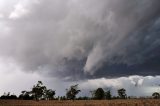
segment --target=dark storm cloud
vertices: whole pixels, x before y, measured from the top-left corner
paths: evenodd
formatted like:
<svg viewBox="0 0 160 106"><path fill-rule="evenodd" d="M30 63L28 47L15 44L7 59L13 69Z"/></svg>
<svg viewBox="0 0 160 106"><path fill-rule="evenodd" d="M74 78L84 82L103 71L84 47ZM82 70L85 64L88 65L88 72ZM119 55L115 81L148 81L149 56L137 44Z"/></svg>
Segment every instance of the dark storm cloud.
<svg viewBox="0 0 160 106"><path fill-rule="evenodd" d="M28 2L24 0L17 3L14 8L10 13L7 18L0 19L3 25L3 30L1 30L2 37L0 37L0 46L1 50L0 53L1 57L8 57L14 60L21 66L22 70L31 71L40 71L43 73L47 73L52 76L63 77L67 79L93 78L104 77L115 77L133 75L155 75L160 74L159 70L160 68L160 21L160 0L100 0L84 0L86 1L78 0L35 0Z"/></svg>

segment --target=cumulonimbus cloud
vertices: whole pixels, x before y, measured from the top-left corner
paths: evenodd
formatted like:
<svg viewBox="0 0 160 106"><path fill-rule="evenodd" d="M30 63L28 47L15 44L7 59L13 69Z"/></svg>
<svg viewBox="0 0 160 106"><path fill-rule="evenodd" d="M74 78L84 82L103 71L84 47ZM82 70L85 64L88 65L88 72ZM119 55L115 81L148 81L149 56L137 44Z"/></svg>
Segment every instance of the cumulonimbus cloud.
<svg viewBox="0 0 160 106"><path fill-rule="evenodd" d="M79 0L35 0L28 2L24 0L17 3L26 11L21 11L14 7L13 10L9 10L8 15L3 16L3 19L0 19L2 23L0 27L2 26L0 41L0 56L3 57L11 58L16 61L17 64L22 67L22 70L27 70L35 71L40 70L48 73L52 75L58 75L62 77L71 78L99 77L122 76L137 74L138 75L155 75L159 74L160 56L159 54L160 50L160 30L159 32L160 24L160 18L159 14L160 8L160 0L136 0L132 1L128 0L87 0L83 1ZM13 13L17 16L13 18Z"/></svg>

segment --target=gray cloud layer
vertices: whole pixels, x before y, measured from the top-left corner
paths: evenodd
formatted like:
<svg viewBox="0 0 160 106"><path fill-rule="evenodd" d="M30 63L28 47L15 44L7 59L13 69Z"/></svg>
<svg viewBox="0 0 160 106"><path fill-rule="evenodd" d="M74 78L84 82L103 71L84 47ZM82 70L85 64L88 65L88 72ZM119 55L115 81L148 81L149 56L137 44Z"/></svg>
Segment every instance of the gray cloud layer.
<svg viewBox="0 0 160 106"><path fill-rule="evenodd" d="M43 73L48 73L51 75L68 78L86 78L111 77L111 76L115 77L133 75L155 75L160 74L160 54L159 56L160 48L160 13L159 15L160 7L160 0L100 0L84 0L86 1L78 0L35 0L28 2L24 0L17 3L13 9L2 11L3 16L0 17L0 28L2 27L0 39L0 56L13 59L23 70L30 71L40 71Z"/></svg>

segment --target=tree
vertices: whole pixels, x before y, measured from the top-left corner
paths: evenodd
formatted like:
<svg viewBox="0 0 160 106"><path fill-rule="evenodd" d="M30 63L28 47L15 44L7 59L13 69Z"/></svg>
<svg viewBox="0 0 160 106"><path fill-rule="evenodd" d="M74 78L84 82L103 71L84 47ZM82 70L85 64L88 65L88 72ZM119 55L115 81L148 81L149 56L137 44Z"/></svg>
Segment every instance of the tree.
<svg viewBox="0 0 160 106"><path fill-rule="evenodd" d="M22 91L20 95L19 94L19 99L28 100L32 100L33 98L32 94L30 93L32 92L26 91Z"/></svg>
<svg viewBox="0 0 160 106"><path fill-rule="evenodd" d="M47 89L45 85L44 87L42 81L38 81L37 85L34 85L31 92L35 100L38 100L43 98L45 94L46 89Z"/></svg>
<svg viewBox="0 0 160 106"><path fill-rule="evenodd" d="M99 100L104 99L105 95L105 93L103 89L102 88L98 88L94 93L94 99L98 99Z"/></svg>
<svg viewBox="0 0 160 106"><path fill-rule="evenodd" d="M51 89L49 89L47 90L46 88L45 93L45 97L47 100L51 100L54 99L55 91Z"/></svg>
<svg viewBox="0 0 160 106"><path fill-rule="evenodd" d="M17 99L17 96L13 94L9 96L9 99Z"/></svg>
<svg viewBox="0 0 160 106"><path fill-rule="evenodd" d="M77 100L89 100L89 97L85 96L83 97L78 97Z"/></svg>
<svg viewBox="0 0 160 106"><path fill-rule="evenodd" d="M160 94L158 92L154 92L152 95L154 99L159 99L160 98Z"/></svg>
<svg viewBox="0 0 160 106"><path fill-rule="evenodd" d="M6 93L8 94L4 93L5 94L1 96L1 99L17 99L17 96L13 94L11 95L10 96L10 92Z"/></svg>
<svg viewBox="0 0 160 106"><path fill-rule="evenodd" d="M127 95L126 96L126 91L123 87L122 89L118 89L118 91L117 91L119 96L121 99L125 99Z"/></svg>
<svg viewBox="0 0 160 106"><path fill-rule="evenodd" d="M105 91L105 98L109 100L110 100L112 96L110 92L110 91L109 89L106 93Z"/></svg>
<svg viewBox="0 0 160 106"><path fill-rule="evenodd" d="M68 89L66 89L67 93L66 91L66 95L67 99L69 99L73 100L77 97L76 96L80 91L78 88L78 84L74 85L73 85Z"/></svg>
<svg viewBox="0 0 160 106"><path fill-rule="evenodd" d="M4 93L1 97L1 99L8 99L10 95L10 92L6 93L4 91Z"/></svg>

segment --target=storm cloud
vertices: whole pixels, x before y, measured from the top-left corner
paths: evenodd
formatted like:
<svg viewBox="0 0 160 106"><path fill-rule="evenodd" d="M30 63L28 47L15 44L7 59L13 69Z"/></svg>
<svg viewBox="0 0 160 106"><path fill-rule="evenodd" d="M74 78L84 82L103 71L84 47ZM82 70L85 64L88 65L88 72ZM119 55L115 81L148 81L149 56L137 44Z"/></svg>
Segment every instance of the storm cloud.
<svg viewBox="0 0 160 106"><path fill-rule="evenodd" d="M100 77L116 77L134 75L160 75L160 35L160 0L100 0L102 1L96 0L33 0L29 2L26 0L22 0L15 3L13 7L9 8L3 7L3 10L0 10L1 14L0 15L0 57L3 58L10 59L20 66L23 71L37 71L52 76L62 77L65 79L102 78Z"/></svg>

